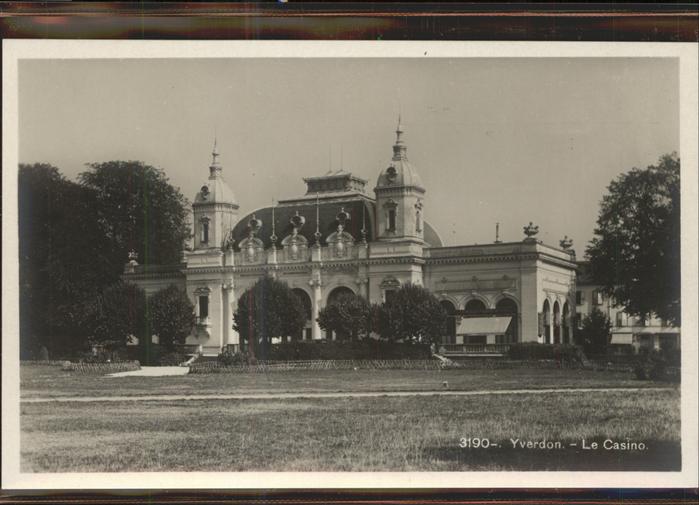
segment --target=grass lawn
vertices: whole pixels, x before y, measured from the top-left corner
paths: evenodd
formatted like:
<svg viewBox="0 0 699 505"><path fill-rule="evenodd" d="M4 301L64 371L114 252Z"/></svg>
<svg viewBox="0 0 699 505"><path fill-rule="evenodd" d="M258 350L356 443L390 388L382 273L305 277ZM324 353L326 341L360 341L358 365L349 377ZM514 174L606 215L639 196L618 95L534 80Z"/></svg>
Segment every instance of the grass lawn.
<svg viewBox="0 0 699 505"><path fill-rule="evenodd" d="M562 470L677 470L680 466L680 426L679 389L662 391L563 393L469 397L342 398L338 399L201 401L34 404L21 404L21 467L23 472L210 471L357 471ZM587 386L609 382L607 375L517 370L448 373L414 372L320 374L280 373L265 375L225 375L173 378L154 387L163 394L171 380L179 391L223 390L334 389L399 387L403 389L429 388L447 378L461 388L549 386L562 383ZM110 379L80 377L81 386L69 376L54 386L24 368L23 385L34 395L52 392L90 394L110 394L111 389L151 392L147 385ZM644 442L648 449L641 451L580 450L581 438L599 443L608 438ZM562 441L563 449L513 449L509 439ZM460 449L460 437L482 437L501 445L497 449Z"/></svg>
<svg viewBox="0 0 699 505"><path fill-rule="evenodd" d="M443 382L447 381L449 390L468 390L540 388L640 387L659 386L651 381L636 381L632 373L582 370L529 369L484 370L480 369L426 370L307 370L261 373L238 373L198 374L170 377L134 377L112 378L104 376L84 376L62 371L60 367L40 366L21 366L20 371L20 388L22 398L66 396L77 396L189 394L291 392L421 391L443 390Z"/></svg>

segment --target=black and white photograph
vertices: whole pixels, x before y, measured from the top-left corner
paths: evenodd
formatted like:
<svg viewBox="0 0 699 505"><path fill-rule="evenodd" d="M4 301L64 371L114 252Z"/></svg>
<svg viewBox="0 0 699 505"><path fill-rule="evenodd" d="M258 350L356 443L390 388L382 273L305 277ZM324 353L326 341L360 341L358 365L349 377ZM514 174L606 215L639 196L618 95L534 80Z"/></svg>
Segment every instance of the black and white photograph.
<svg viewBox="0 0 699 505"><path fill-rule="evenodd" d="M3 401L4 442L3 460L16 482L59 484L62 477L115 483L123 475L162 473L183 486L188 474L225 475L234 488L255 475L307 474L303 485L327 485L335 476L373 478L429 475L465 485L500 478L571 484L593 471L598 483L696 483L697 320L696 315L696 45L597 46L597 51L578 45L469 45L350 43L331 45L262 43L125 45L92 42L37 45L4 42L4 62L15 78L4 90L3 192L3 395L15 395L12 409Z"/></svg>

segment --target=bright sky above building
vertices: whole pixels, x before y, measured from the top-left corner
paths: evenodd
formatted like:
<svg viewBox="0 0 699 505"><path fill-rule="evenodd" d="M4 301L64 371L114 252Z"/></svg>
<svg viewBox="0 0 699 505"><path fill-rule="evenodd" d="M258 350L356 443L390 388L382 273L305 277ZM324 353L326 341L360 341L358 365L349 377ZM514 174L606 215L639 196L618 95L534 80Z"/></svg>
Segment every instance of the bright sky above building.
<svg viewBox="0 0 699 505"><path fill-rule="evenodd" d="M425 59L333 59L45 60L19 62L19 141L21 163L48 162L74 180L90 161L137 160L162 168L190 201L208 177L213 141L216 135L223 171L241 206L241 215L280 199L304 194L303 178L342 168L368 180L372 190L379 172L391 160L397 117L400 111L410 160L417 168L427 190L425 216L448 245L493 242L498 221L501 241L517 241L524 238L522 227L531 221L540 226L539 238L552 245L568 234L580 256L591 239L600 201L609 182L623 171L655 163L662 154L679 150L678 63L673 59L629 58Z"/></svg>

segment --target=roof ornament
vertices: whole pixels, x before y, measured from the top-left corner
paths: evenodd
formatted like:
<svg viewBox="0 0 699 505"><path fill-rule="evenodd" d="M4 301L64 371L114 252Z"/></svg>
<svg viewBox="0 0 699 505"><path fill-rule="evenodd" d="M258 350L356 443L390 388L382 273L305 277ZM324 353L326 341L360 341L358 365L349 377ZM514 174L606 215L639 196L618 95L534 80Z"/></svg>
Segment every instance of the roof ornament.
<svg viewBox="0 0 699 505"><path fill-rule="evenodd" d="M276 243L278 238L275 233L276 229L275 222L275 214L276 202L277 201L273 200L272 213L272 233L270 237L271 244L273 248L276 248Z"/></svg>
<svg viewBox="0 0 699 505"><path fill-rule="evenodd" d="M534 224L530 221L528 225L524 227L523 228L524 234L528 237L524 240L529 241L535 241L537 240L533 237L538 234L539 230L539 226Z"/></svg>
<svg viewBox="0 0 699 505"><path fill-rule="evenodd" d="M499 234L499 222L496 222L495 238L495 242L494 243L498 244L502 242L500 239Z"/></svg>
<svg viewBox="0 0 699 505"><path fill-rule="evenodd" d="M289 220L293 228L292 235L296 236L305 223L305 218L300 215L297 210L294 215Z"/></svg>
<svg viewBox="0 0 699 505"><path fill-rule="evenodd" d="M366 208L364 204L362 204L362 227L360 233L361 231L361 241L364 245L365 244L367 243L366 234L367 236L366 225Z"/></svg>
<svg viewBox="0 0 699 505"><path fill-rule="evenodd" d="M253 238L259 231L262 227L262 223L263 224L261 220L257 218L255 214L253 214L251 219L248 222L248 226L249 230L250 238Z"/></svg>
<svg viewBox="0 0 699 505"><path fill-rule="evenodd" d="M315 241L315 245L316 247L320 247L320 240L322 236L321 231L320 233L319 211L319 193L316 193L316 232L314 233Z"/></svg>
<svg viewBox="0 0 699 505"><path fill-rule="evenodd" d="M562 238L564 239L560 240L559 244L562 249L567 251L567 250L571 249L573 244L573 240L566 235Z"/></svg>
<svg viewBox="0 0 699 505"><path fill-rule="evenodd" d="M344 207L341 207L341 211L337 214L336 219L338 222L338 226L337 230L338 234L342 233L346 225L347 221L351 220L350 219L350 214L345 211Z"/></svg>

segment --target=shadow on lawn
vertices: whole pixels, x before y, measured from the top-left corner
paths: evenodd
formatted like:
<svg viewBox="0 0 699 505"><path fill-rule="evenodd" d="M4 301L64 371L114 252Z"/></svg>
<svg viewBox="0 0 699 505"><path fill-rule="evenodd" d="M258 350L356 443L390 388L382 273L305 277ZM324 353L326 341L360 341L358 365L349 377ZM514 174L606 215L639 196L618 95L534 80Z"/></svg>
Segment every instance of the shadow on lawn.
<svg viewBox="0 0 699 505"><path fill-rule="evenodd" d="M651 439L643 441L647 447L645 451L631 450L605 450L602 446L603 439L586 440L587 444L598 442L598 450L581 450L579 440L562 441L563 449L530 449L514 448L509 440L498 441L498 448L461 449L457 443L455 447L427 447L422 456L428 460L444 462L450 467L463 470L468 469L494 469L520 471L681 471L681 444L677 442L663 441ZM571 442L579 444L577 448L567 446Z"/></svg>

